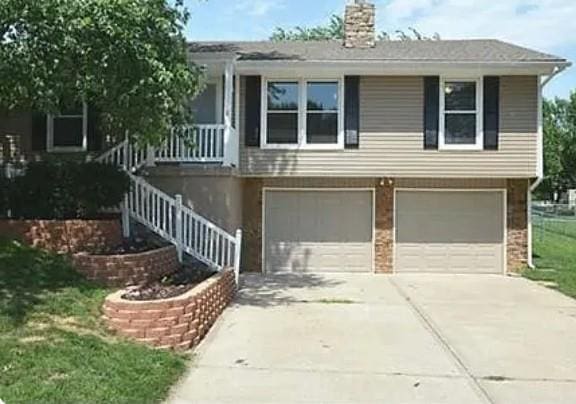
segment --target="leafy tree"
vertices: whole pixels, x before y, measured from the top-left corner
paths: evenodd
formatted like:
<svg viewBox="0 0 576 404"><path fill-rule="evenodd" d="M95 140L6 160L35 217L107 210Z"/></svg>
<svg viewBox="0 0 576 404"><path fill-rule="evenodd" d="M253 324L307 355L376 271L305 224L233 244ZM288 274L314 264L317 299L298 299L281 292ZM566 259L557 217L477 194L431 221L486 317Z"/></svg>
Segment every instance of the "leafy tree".
<svg viewBox="0 0 576 404"><path fill-rule="evenodd" d="M545 178L538 190L537 197L557 201L568 189L576 188L576 92L573 92L567 100L557 98L553 100L544 100L543 107L544 119L543 124L544 128L544 162Z"/></svg>
<svg viewBox="0 0 576 404"><path fill-rule="evenodd" d="M189 16L181 0L172 1L160 0L2 0L0 11L0 111L25 110L57 112L84 101L100 112L102 124L111 134L121 136L127 131L137 140L157 144L167 133L170 125L188 120L184 100L200 90L202 71L188 61L183 31Z"/></svg>
<svg viewBox="0 0 576 404"><path fill-rule="evenodd" d="M335 40L344 39L345 27L344 19L338 15L332 15L328 24L315 27L304 27L298 26L291 29L286 29L279 27L276 28L270 38L273 41L291 41L302 40L306 41L319 40ZM410 27L407 33L401 30L395 31L393 35L383 31L378 36L378 40L439 40L440 36L436 32L431 38L422 34L414 28Z"/></svg>
<svg viewBox="0 0 576 404"><path fill-rule="evenodd" d="M284 29L278 26L270 37L271 41L288 41L303 40L307 41L318 40L344 39L344 22L343 18L337 15L332 15L330 21L327 25L314 27L310 28L298 26L292 29Z"/></svg>

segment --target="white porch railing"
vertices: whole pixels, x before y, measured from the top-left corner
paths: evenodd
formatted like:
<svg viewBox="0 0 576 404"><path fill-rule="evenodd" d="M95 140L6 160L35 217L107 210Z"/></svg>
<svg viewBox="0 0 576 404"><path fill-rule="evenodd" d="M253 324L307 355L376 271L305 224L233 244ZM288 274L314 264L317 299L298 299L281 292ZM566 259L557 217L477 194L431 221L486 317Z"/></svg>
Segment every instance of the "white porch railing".
<svg viewBox="0 0 576 404"><path fill-rule="evenodd" d="M155 150L155 161L160 162L192 162L223 163L225 154L225 125L200 125L178 128L174 128L170 136L162 146Z"/></svg>
<svg viewBox="0 0 576 404"><path fill-rule="evenodd" d="M162 237L176 245L180 256L184 252L218 270L230 267L234 268L237 278L239 273L240 261L240 250L242 234L239 229L234 236L228 233L182 204L181 196L172 197L154 187L143 179L129 174L132 186L127 198L127 210L131 217L144 225Z"/></svg>
<svg viewBox="0 0 576 404"><path fill-rule="evenodd" d="M202 125L188 126L172 129L171 134L160 147L155 148L149 147L140 147L127 141L122 142L109 150L96 160L125 167L132 172L145 165L152 165L156 163L219 163L225 166L238 166L239 142L236 131L233 127L219 124L213 125Z"/></svg>

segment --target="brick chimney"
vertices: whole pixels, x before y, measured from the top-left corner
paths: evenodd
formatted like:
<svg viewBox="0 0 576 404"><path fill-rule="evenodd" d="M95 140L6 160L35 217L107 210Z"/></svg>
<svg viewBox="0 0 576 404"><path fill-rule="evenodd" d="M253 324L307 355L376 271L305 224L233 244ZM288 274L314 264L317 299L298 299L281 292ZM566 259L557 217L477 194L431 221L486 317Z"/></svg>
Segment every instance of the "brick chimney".
<svg viewBox="0 0 576 404"><path fill-rule="evenodd" d="M344 46L348 48L370 48L375 46L375 6L366 0L349 0L345 12L345 33Z"/></svg>

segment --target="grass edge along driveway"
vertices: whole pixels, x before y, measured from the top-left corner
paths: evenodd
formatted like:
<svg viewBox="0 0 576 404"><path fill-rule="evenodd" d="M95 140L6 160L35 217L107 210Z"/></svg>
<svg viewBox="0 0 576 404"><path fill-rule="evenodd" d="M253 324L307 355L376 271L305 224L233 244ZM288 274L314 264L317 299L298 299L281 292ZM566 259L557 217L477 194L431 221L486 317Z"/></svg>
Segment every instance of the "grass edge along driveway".
<svg viewBox="0 0 576 404"><path fill-rule="evenodd" d="M527 269L523 274L526 278L536 281L542 282L546 285L563 293L571 297L576 298L576 238L568 234L563 234L555 232L553 228L546 229L535 226L533 239L534 247L534 257L535 269Z"/></svg>

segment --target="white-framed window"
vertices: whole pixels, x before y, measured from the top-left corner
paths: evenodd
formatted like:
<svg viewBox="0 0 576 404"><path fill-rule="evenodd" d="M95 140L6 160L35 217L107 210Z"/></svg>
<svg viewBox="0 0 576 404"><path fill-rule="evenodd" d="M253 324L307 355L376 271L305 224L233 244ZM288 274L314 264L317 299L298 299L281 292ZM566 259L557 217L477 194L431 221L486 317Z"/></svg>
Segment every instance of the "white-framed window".
<svg viewBox="0 0 576 404"><path fill-rule="evenodd" d="M315 149L336 149L344 147L343 117L343 82L342 78L332 79L270 79L262 79L262 97L261 148L277 148L294 149L298 148Z"/></svg>
<svg viewBox="0 0 576 404"><path fill-rule="evenodd" d="M52 152L82 152L87 150L88 126L88 107L86 103L57 114L47 114L47 151Z"/></svg>
<svg viewBox="0 0 576 404"><path fill-rule="evenodd" d="M482 78L464 79L441 78L440 91L440 114L439 137L439 148L446 150L480 150L483 148L482 91Z"/></svg>

